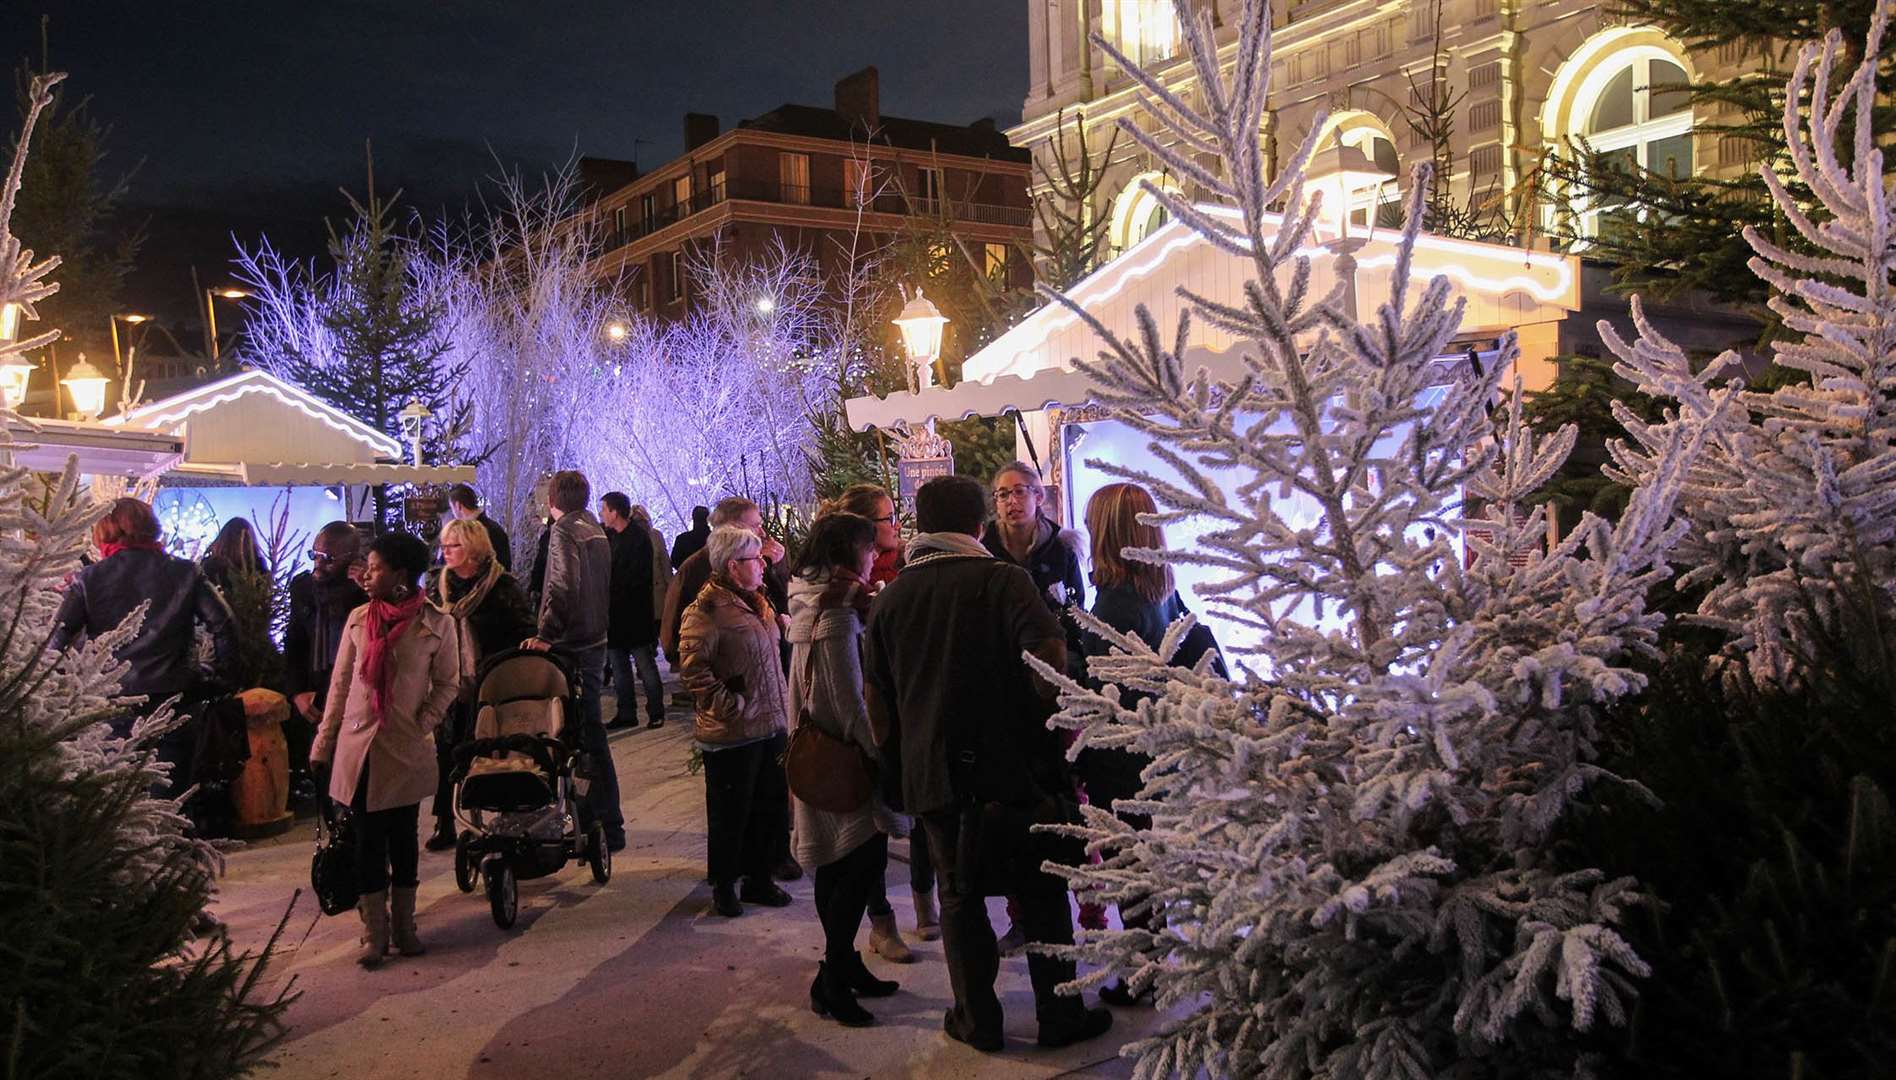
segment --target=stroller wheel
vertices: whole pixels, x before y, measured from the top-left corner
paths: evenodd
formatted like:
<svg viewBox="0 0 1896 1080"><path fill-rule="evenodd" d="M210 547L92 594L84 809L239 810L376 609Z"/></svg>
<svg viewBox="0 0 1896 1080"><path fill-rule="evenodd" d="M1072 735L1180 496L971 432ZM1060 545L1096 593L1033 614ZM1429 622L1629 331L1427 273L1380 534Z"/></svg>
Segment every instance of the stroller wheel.
<svg viewBox="0 0 1896 1080"><path fill-rule="evenodd" d="M610 880L612 872L612 853L607 844L603 824L594 823L588 833L588 845L587 856L593 879L598 884L605 884Z"/></svg>
<svg viewBox="0 0 1896 1080"><path fill-rule="evenodd" d="M454 874L457 887L464 893L472 893L479 882L479 867L470 847L475 835L470 831L464 831L458 836L455 848Z"/></svg>
<svg viewBox="0 0 1896 1080"><path fill-rule="evenodd" d="M516 921L518 901L517 884L514 872L505 859L498 856L490 856L483 866L487 896L489 900L494 920L498 926L504 929L511 928Z"/></svg>

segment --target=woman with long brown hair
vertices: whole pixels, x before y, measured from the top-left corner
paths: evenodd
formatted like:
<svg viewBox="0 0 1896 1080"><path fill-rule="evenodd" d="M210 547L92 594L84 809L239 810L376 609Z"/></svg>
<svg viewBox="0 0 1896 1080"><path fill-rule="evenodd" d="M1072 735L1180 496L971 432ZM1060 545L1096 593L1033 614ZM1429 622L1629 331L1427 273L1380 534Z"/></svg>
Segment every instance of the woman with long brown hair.
<svg viewBox="0 0 1896 1080"><path fill-rule="evenodd" d="M1156 649L1170 624L1185 611L1169 566L1127 557L1127 550L1164 550L1165 540L1162 527L1139 519L1159 511L1150 493L1138 484L1119 482L1101 487L1088 501L1084 519L1090 539L1095 603L1091 613L1118 631L1135 635ZM1119 801L1136 797L1142 785L1141 774L1151 758L1128 750L1089 748L1081 752L1078 765L1089 803L1111 809ZM1099 989L1100 1000L1125 1007L1150 998L1151 985L1135 995L1123 981L1115 980ZM1086 656L1104 655L1111 650L1108 641L1089 632L1083 642ZM1138 829L1150 828L1149 816L1114 811L1124 822ZM1147 924L1150 914L1130 915L1121 907L1121 922L1129 928Z"/></svg>

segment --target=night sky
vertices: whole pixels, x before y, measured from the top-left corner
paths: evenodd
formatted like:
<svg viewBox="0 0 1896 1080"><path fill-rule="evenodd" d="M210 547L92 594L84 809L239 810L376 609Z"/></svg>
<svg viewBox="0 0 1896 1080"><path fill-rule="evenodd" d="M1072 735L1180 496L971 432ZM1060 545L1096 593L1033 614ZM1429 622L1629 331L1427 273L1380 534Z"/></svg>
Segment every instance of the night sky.
<svg viewBox="0 0 1896 1080"><path fill-rule="evenodd" d="M637 160L648 169L680 153L685 111L717 113L725 127L786 102L828 105L834 80L867 64L879 67L883 113L962 124L988 115L1007 125L1017 120L1027 80L1026 5L1020 0L915 3L898 0L681 0L528 4L514 0L251 0L242 3L7 0L0 4L0 37L10 62L39 55L39 16L49 15L52 66L70 72L67 93L90 96L94 117L113 126L107 171L116 176L134 167L125 215L150 233L126 300L134 308L189 311L191 266L209 283L222 279L232 231L249 243L261 230L292 251L312 253L320 247L323 217L346 209L337 188L362 189L365 139L373 139L378 188L402 187L406 203L431 215L465 203L501 162L537 173L575 154Z"/></svg>

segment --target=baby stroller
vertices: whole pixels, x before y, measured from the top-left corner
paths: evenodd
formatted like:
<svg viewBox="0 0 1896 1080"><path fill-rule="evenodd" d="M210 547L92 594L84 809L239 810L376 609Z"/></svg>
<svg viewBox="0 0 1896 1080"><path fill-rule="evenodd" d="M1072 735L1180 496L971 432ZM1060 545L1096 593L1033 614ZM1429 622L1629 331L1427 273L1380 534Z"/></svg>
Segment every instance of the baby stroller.
<svg viewBox="0 0 1896 1080"><path fill-rule="evenodd" d="M585 799L591 769L567 717L577 718L582 685L566 661L555 653L511 649L485 660L480 669L471 738L453 751L454 816L461 827L455 849L455 879L460 889L468 894L483 880L495 923L505 929L515 924L518 908L517 881L555 874L571 859L586 858L596 883L608 882L613 864L601 822L593 821Z"/></svg>

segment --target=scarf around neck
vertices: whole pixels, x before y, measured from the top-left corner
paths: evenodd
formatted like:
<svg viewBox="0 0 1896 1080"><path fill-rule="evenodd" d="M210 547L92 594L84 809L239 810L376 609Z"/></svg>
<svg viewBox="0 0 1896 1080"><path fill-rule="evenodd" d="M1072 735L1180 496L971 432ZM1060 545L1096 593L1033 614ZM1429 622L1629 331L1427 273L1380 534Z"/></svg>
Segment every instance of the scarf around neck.
<svg viewBox="0 0 1896 1080"><path fill-rule="evenodd" d="M377 725L383 720L394 673L389 662L389 656L396 642L415 620L423 604L423 596L417 592L398 602L371 599L367 611L361 675L369 684L373 718Z"/></svg>
<svg viewBox="0 0 1896 1080"><path fill-rule="evenodd" d="M162 552L164 549L161 543L156 541L130 541L126 542L103 543L99 545L102 562L123 551L136 550Z"/></svg>
<svg viewBox="0 0 1896 1080"><path fill-rule="evenodd" d="M482 572L465 581L463 594L457 599L452 594L452 588L457 582L455 573L444 566L437 577L435 595L428 602L437 610L458 620L464 620L477 609L504 572L497 559L487 558Z"/></svg>
<svg viewBox="0 0 1896 1080"><path fill-rule="evenodd" d="M740 587L725 574L719 573L711 577L708 584L715 586L746 604L753 613L767 625L775 625L775 614L763 592L746 590Z"/></svg>
<svg viewBox="0 0 1896 1080"><path fill-rule="evenodd" d="M944 554L985 558L993 558L992 553L975 537L962 533L949 531L945 532L919 533L912 538L905 549L906 559L911 562L930 554Z"/></svg>

